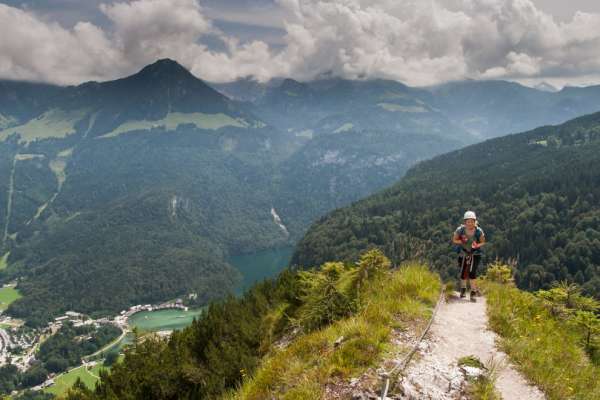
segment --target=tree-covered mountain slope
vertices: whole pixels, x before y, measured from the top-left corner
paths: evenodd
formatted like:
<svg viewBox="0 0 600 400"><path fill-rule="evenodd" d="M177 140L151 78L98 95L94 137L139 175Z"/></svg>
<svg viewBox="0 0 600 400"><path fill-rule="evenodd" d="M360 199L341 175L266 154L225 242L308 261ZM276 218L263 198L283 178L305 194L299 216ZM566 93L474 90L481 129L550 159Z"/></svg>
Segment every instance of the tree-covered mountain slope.
<svg viewBox="0 0 600 400"><path fill-rule="evenodd" d="M352 203L396 182L410 167L419 161L461 147L461 142L438 135L371 130L359 131L353 130L335 135L323 135L315 138L309 142L300 150L279 165L278 172L281 177L278 183L278 193L275 203L276 207L288 225L292 238L299 240L311 223L333 209Z"/></svg>
<svg viewBox="0 0 600 400"><path fill-rule="evenodd" d="M196 78L174 61L160 60L132 76L115 81L60 88L58 96L46 98L34 118L20 120L0 132L0 218L2 255L9 252L7 269L0 272L3 281L17 280L24 297L9 310L13 315L26 318L31 323L41 323L56 314L71 309L95 314L113 313L136 303L160 301L196 292L202 302L224 295L232 289L240 274L225 262L228 252L242 252L286 244L289 236L275 222L270 212L273 205L271 180L274 162L284 152L285 142L277 131Z"/></svg>
<svg viewBox="0 0 600 400"><path fill-rule="evenodd" d="M546 288L554 281L569 280L582 284L586 293L600 297L600 132L600 112L573 120L558 126L544 126L528 132L491 140L422 162L410 170L400 182L389 189L330 214L313 225L297 247L292 263L306 266L317 265L332 259L355 260L360 252L372 246L380 246L397 262L417 256L426 256L444 277L457 276L457 268L450 242L451 235L466 209L475 210L490 242L485 249L487 261L496 258L517 258L518 268L516 279L520 287L530 289Z"/></svg>
<svg viewBox="0 0 600 400"><path fill-rule="evenodd" d="M327 79L306 83L283 79L263 85L246 80L236 91L254 103L236 102L219 93L172 60L160 60L136 74L110 82L90 82L77 86L62 87L16 82L0 82L0 114L6 116L0 126L0 255L10 266L0 273L1 281L19 280L24 296L9 311L37 322L68 309L90 312L113 312L137 302L173 298L194 290L203 301L224 294L236 279L236 272L225 262L226 256L294 243L313 221L337 207L342 207L395 182L416 162L459 147L474 139L436 103L435 93L384 80L362 81ZM76 286L88 287L90 295L84 299ZM594 101L593 92L582 104ZM187 261L174 264L173 258Z"/></svg>
<svg viewBox="0 0 600 400"><path fill-rule="evenodd" d="M57 96L65 90L65 88L47 84L0 80L0 130L13 126L15 126L36 116L45 109L48 100Z"/></svg>

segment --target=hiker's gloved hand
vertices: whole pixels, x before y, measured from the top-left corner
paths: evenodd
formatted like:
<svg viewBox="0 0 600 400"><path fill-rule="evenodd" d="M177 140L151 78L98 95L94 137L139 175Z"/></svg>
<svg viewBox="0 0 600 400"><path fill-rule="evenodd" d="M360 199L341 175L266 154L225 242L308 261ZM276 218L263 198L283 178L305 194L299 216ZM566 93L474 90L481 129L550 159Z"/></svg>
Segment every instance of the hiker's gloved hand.
<svg viewBox="0 0 600 400"><path fill-rule="evenodd" d="M480 244L474 241L472 244L472 249L478 249L482 246Z"/></svg>

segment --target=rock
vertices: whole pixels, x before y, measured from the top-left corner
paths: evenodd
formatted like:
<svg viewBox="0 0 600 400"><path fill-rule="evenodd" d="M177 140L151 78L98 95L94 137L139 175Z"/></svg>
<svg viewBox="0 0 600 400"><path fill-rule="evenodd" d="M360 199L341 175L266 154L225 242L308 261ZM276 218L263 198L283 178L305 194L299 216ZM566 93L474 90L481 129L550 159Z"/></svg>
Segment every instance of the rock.
<svg viewBox="0 0 600 400"><path fill-rule="evenodd" d="M474 378L476 378L484 374L484 371L481 369L476 367L466 366L466 365L461 367L467 377Z"/></svg>

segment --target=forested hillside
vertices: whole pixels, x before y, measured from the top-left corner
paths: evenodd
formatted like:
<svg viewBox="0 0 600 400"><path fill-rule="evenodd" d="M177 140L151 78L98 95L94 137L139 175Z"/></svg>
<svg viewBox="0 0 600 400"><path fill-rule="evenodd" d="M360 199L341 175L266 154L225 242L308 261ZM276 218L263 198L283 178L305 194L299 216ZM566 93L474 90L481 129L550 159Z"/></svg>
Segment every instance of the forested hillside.
<svg viewBox="0 0 600 400"><path fill-rule="evenodd" d="M418 161L460 147L460 142L443 136L413 133L400 133L393 131L364 130L366 131L351 131L336 135L323 135L315 138L279 166L278 192L275 204L287 224L293 239L299 240L304 234L308 225L333 209L349 204L397 181L402 174Z"/></svg>
<svg viewBox="0 0 600 400"><path fill-rule="evenodd" d="M451 233L461 221L463 212L468 209L475 210L490 242L485 248L486 260L516 258L518 265L516 279L519 287L533 290L547 287L555 281L567 280L582 284L586 293L600 297L600 112L570 121L562 125L541 127L532 131L487 141L418 164L395 186L346 208L337 210L313 225L298 246L292 262L304 266L313 266L332 259L355 260L362 250L375 246L383 248L396 261L424 255L446 277L457 276L457 269L450 242Z"/></svg>

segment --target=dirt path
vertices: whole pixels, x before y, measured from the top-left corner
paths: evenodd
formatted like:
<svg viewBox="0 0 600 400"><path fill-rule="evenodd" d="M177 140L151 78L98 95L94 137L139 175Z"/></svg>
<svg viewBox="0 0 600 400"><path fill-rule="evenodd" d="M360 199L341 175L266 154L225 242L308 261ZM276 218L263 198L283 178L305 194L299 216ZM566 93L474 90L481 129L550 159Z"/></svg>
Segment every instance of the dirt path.
<svg viewBox="0 0 600 400"><path fill-rule="evenodd" d="M441 305L427 338L422 344L421 358L417 357L408 367L400 384L405 399L461 399L461 388L464 384L464 375L457 365L457 360L462 357L472 355L476 356L485 364L491 359L502 363L496 386L503 399L538 400L545 399L544 395L536 388L528 384L509 362L507 356L495 347L496 334L487 329L487 320L485 299L480 297L476 303L454 297L450 301Z"/></svg>

